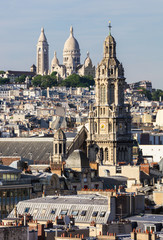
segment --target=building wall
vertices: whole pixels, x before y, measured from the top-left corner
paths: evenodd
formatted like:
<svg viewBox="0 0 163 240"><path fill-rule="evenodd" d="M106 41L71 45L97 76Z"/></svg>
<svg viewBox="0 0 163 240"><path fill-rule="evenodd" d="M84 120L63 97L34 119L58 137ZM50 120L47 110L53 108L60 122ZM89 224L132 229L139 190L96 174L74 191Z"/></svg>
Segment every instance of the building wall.
<svg viewBox="0 0 163 240"><path fill-rule="evenodd" d="M106 166L102 165L100 166L99 167L99 176L102 177L106 176L106 171L108 171L108 175L111 176L122 176L130 178L135 178L138 184L140 181L140 167L138 166L129 166L131 165L124 166L120 166L119 169L121 169L121 172L117 171L117 166Z"/></svg>
<svg viewBox="0 0 163 240"><path fill-rule="evenodd" d="M163 145L139 145L140 149L142 149L142 152L143 156L152 156L153 158L153 162L159 162L163 157Z"/></svg>
<svg viewBox="0 0 163 240"><path fill-rule="evenodd" d="M20 227L16 226L14 227L0 227L0 239L5 240L13 240L24 239L24 240L28 239L28 227L22 226Z"/></svg>
<svg viewBox="0 0 163 240"><path fill-rule="evenodd" d="M158 205L163 205L163 191L154 191L153 194L153 198L154 202Z"/></svg>

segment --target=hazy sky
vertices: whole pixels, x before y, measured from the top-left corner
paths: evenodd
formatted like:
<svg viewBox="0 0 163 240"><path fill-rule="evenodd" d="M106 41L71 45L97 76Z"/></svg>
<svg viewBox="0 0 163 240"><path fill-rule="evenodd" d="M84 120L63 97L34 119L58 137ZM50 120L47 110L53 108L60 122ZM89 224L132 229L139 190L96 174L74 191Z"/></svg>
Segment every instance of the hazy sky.
<svg viewBox="0 0 163 240"><path fill-rule="evenodd" d="M25 0L2 0L0 14L0 70L29 70L31 65L36 63L36 46L41 29L44 26L46 36L49 44L50 63L55 49L60 62L62 64L62 54L64 44L69 35L69 29L72 24L74 30L74 34L79 43L81 54L81 62L83 62L86 56L86 52L89 51L93 62L96 66L101 60L103 55L103 43L108 33L108 21L111 20L112 24L112 33L117 43L117 56L120 62L122 62L125 70L126 82L131 82L143 80L150 80L155 88L163 88L163 0Z"/></svg>

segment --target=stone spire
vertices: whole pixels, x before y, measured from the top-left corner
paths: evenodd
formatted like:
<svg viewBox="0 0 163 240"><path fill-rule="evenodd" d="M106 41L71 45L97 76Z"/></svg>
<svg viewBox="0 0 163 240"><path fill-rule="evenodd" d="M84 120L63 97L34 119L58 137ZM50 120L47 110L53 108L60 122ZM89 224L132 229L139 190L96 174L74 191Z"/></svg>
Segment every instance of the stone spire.
<svg viewBox="0 0 163 240"><path fill-rule="evenodd" d="M41 28L41 32L38 42L47 42L47 40L44 32L44 28Z"/></svg>
<svg viewBox="0 0 163 240"><path fill-rule="evenodd" d="M48 74L49 68L49 46L47 40L47 39L44 32L44 28L41 28L41 33L38 40L37 47L37 74L44 75L44 74Z"/></svg>

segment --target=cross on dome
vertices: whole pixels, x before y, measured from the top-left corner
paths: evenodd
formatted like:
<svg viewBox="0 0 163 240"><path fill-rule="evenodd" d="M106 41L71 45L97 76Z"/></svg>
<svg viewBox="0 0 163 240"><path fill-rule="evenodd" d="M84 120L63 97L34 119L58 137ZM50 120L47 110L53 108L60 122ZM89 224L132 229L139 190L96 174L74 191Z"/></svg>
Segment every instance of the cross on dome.
<svg viewBox="0 0 163 240"><path fill-rule="evenodd" d="M111 35L111 30L112 26L111 25L111 21L109 21L109 27L108 25L109 29L109 35Z"/></svg>

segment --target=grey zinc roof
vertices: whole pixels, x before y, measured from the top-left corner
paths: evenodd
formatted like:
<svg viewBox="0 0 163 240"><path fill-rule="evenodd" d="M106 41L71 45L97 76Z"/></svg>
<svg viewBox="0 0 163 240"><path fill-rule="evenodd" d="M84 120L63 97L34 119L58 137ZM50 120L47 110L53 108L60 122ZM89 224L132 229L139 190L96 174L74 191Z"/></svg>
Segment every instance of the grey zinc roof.
<svg viewBox="0 0 163 240"><path fill-rule="evenodd" d="M21 173L21 170L16 169L8 166L2 165L0 165L0 173L6 173L4 174L9 173L16 173L14 174L18 173Z"/></svg>
<svg viewBox="0 0 163 240"><path fill-rule="evenodd" d="M49 156L53 154L53 142L51 141L40 141L31 139L28 141L20 139L18 140L20 141L15 141L11 140L6 142L6 141L1 140L0 143L0 152L1 156L21 156L22 158L22 160L30 161L31 160L36 162L44 162L49 163Z"/></svg>
<svg viewBox="0 0 163 240"><path fill-rule="evenodd" d="M127 218L128 219L133 222L133 221L137 222L141 222L146 223L144 222L157 223L163 223L163 215L157 214L145 214L144 216L140 216L138 215Z"/></svg>
<svg viewBox="0 0 163 240"><path fill-rule="evenodd" d="M0 156L21 156L22 160L27 161L31 161L36 163L36 164L40 163L44 163L49 164L49 160L50 154L53 155L53 138L0 138ZM67 142L67 146L71 143Z"/></svg>
<svg viewBox="0 0 163 240"><path fill-rule="evenodd" d="M98 211L98 214L96 218L96 224L97 223L105 223L109 220L110 213L108 210L108 201L107 197L103 196L99 196L95 194L90 194L92 195L86 195L64 196L49 196L44 198L40 198L23 201L19 202L17 206L17 210L19 214L24 214L25 209L29 207L29 213L33 216L34 220L38 220L42 221L49 220L55 220L56 216L60 216L60 212L63 210L68 210L67 215L71 215L73 210L79 211L77 216L75 216L75 222L78 223L89 223L93 220L95 220L92 216L92 215L94 211ZM14 217L14 209L9 215L8 217L10 218ZM84 210L87 212L85 216L81 216L81 212ZM105 216L104 217L100 217L100 212L105 212ZM53 210L55 210L55 214L50 213ZM43 210L45 210L45 214L42 214Z"/></svg>

